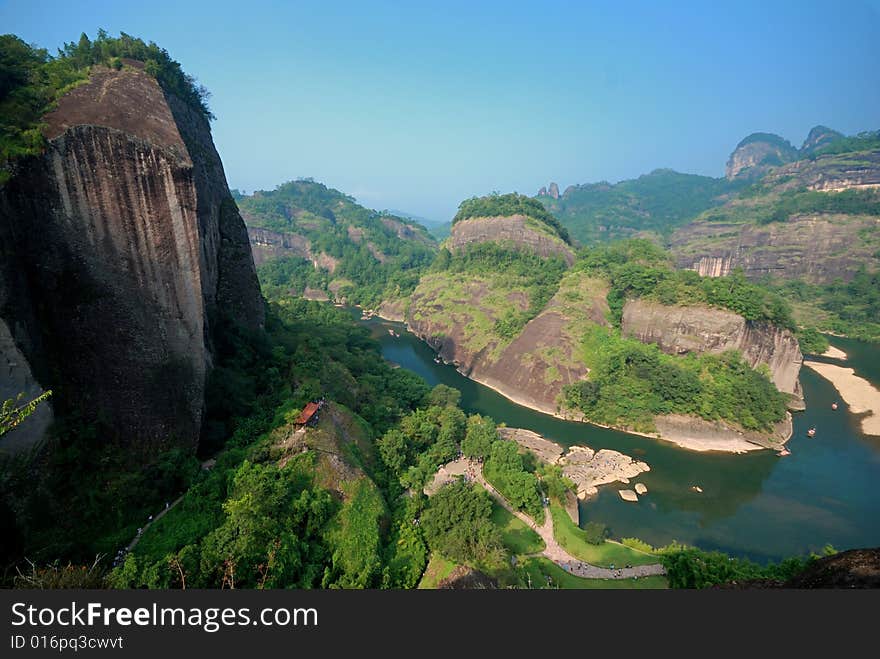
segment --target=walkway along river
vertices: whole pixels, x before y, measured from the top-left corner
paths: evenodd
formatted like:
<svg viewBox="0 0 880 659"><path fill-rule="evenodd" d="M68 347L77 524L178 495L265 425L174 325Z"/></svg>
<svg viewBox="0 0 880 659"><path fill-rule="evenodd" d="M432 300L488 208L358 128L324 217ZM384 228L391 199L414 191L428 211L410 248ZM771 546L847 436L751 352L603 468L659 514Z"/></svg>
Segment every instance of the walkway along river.
<svg viewBox="0 0 880 659"><path fill-rule="evenodd" d="M614 485L601 488L598 496L581 504L581 523L588 519L606 523L615 537L638 537L656 546L675 540L764 561L815 551L830 543L839 549L880 546L880 438L862 436L857 418L850 414L833 386L810 369L800 371L808 410L794 415L794 435L788 445L793 455L779 458L773 451L758 451L742 455L691 452L660 441L559 419L524 408L458 373L453 366L435 363L433 350L406 331L404 325L375 318L362 322L379 342L385 358L422 376L431 384L444 383L462 392L462 406L466 412L485 414L512 427L527 428L565 446L577 444L617 450L649 463L652 470L641 478L650 492L637 503L622 502ZM831 342L850 356L845 364L876 385L880 382L880 346L835 337ZM808 438L805 431L816 426L816 438ZM837 412L830 409L833 402L841 404ZM400 337L388 334L391 327Z"/></svg>

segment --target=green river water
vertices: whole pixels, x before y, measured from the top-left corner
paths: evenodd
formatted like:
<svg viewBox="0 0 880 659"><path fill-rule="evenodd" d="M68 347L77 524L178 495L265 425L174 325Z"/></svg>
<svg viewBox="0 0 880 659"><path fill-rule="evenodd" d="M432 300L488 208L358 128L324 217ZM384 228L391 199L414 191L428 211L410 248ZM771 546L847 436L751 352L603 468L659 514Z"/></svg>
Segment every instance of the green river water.
<svg viewBox="0 0 880 659"><path fill-rule="evenodd" d="M460 390L465 412L485 414L511 427L528 428L558 443L614 449L647 462L652 470L639 478L650 490L637 504L621 501L615 484L601 487L599 495L581 504L581 523L591 519L607 524L615 538L635 536L656 546L675 540L762 561L821 550L828 542L839 550L880 545L880 438L862 435L856 416L851 414L831 384L806 367L800 373L808 410L794 415L794 434L788 445L793 454L784 458L765 450L745 454L697 453L665 442L560 419L525 408L458 373L453 366L435 363L433 351L399 324L372 318L362 322L380 343L385 358L424 377L431 385L442 383ZM880 387L880 346L834 337L831 343L848 354L847 366ZM808 427L817 427L815 438L806 437ZM396 339L387 332L390 327L401 335ZM693 484L702 488L702 494L690 490ZM835 400L840 404L836 412L830 408Z"/></svg>

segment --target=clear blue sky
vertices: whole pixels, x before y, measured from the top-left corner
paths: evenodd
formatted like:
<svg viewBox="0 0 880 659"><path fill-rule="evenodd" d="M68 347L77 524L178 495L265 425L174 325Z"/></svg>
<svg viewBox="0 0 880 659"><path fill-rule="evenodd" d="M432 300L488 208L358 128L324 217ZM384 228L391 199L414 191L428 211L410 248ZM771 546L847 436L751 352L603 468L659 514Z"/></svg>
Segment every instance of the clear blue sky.
<svg viewBox="0 0 880 659"><path fill-rule="evenodd" d="M300 2L151 0L143 3L15 0L0 2L0 29L52 50L84 31L93 37L99 27L156 41L212 91L213 131L231 187L265 190L294 177L310 176L349 193L370 207L399 209L439 220L448 219L463 198L496 190L530 193L554 179L563 187L573 183L630 178L662 166L720 177L728 154L741 138L754 131L776 132L799 146L811 126L822 123L847 133L880 128L880 4L876 1L682 3L562 2Z"/></svg>

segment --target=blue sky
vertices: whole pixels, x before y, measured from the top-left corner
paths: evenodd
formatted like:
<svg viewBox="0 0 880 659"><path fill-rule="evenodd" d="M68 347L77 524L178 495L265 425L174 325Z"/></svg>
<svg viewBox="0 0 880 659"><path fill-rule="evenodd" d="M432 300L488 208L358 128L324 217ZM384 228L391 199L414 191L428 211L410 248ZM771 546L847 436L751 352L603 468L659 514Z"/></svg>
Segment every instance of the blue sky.
<svg viewBox="0 0 880 659"><path fill-rule="evenodd" d="M461 199L495 190L533 193L553 179L563 188L569 184L635 177L660 166L720 177L729 152L742 137L754 131L776 132L799 146L811 126L822 123L847 133L880 128L880 1L691 3L559 2L275 2L195 2L152 0L148 3L0 0L0 29L51 50L99 27L156 41L212 91L213 133L231 186L246 190L269 189L290 178L309 176L352 194L368 207L399 209L440 221L450 218Z"/></svg>

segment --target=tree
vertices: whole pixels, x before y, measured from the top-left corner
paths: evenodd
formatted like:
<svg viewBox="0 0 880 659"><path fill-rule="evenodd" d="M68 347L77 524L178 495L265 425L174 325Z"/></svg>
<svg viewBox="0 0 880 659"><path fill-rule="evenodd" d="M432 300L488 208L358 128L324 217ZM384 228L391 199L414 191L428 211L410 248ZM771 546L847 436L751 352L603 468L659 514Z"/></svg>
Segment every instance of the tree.
<svg viewBox="0 0 880 659"><path fill-rule="evenodd" d="M37 406L51 396L52 391L47 391L29 402L21 403L24 394L19 394L16 398L5 400L0 408L0 437L1 437L19 425L35 411Z"/></svg>
<svg viewBox="0 0 880 659"><path fill-rule="evenodd" d="M377 446L381 457L386 466L395 474L400 475L410 459L407 438L399 429L391 429L384 436L377 441Z"/></svg>
<svg viewBox="0 0 880 659"><path fill-rule="evenodd" d="M471 458L485 459L489 456L493 443L498 440L497 427L493 419L476 414L468 417L466 434L461 446L464 455Z"/></svg>
<svg viewBox="0 0 880 659"><path fill-rule="evenodd" d="M430 500L429 505L421 517L421 526L430 547L450 559L461 562L495 561L503 552L500 533L495 525L491 521L492 508L490 499L484 491L466 483L462 479L440 489Z"/></svg>
<svg viewBox="0 0 880 659"><path fill-rule="evenodd" d="M461 393L456 389L442 384L438 384L433 388L428 396L428 403L430 406L449 407L457 407L460 401Z"/></svg>

